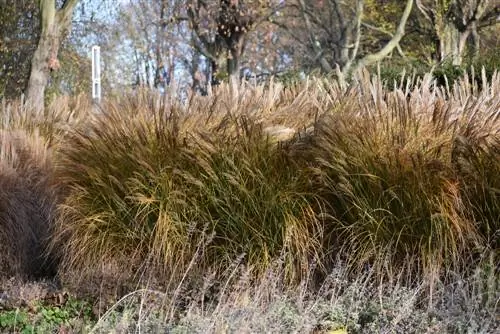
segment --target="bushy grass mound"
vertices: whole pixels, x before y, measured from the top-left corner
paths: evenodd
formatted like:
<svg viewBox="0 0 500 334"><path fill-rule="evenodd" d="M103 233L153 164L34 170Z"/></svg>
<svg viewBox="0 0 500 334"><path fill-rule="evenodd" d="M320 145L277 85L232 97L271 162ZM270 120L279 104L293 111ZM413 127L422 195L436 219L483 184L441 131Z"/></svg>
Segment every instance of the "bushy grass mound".
<svg viewBox="0 0 500 334"><path fill-rule="evenodd" d="M301 178L297 164L290 158L288 150L272 141L252 114L246 111L200 110L183 110L176 106L167 107L166 103L145 96L108 103L89 125L69 136L60 147L57 170L60 179L68 193L60 210L53 247L61 251L63 270L90 273L115 261L126 274L137 274L145 267L150 271L157 271L169 277L207 268L223 269L238 259L260 271L280 255L284 255L290 278L301 273L320 252L319 224L312 206L314 195L303 191L305 181Z"/></svg>
<svg viewBox="0 0 500 334"><path fill-rule="evenodd" d="M50 106L46 113L42 115L23 105L22 101L2 101L0 112L0 246L1 253L0 264L0 277L16 276L23 279L37 277L54 276L57 270L57 254L47 252L47 247L52 231L52 224L55 218L56 207L60 198L59 185L54 176L54 163L53 154L54 148L72 126L85 119L81 114L87 112L82 98L75 98L69 104L67 99L61 98Z"/></svg>
<svg viewBox="0 0 500 334"><path fill-rule="evenodd" d="M435 87L430 76L425 77L417 87L385 91L380 80L365 73L346 91L328 80L311 80L288 89L273 83L266 87L222 86L207 97L192 96L184 106L170 97L159 98L140 92L107 102L85 123L69 133L58 147L57 174L66 195L58 220L52 244L62 254L62 272L77 272L80 277L115 266L121 274L160 273L157 277L176 277L190 271L206 272L208 268L220 272L236 260L262 273L276 257L285 261L288 279L298 280L313 262L322 270L329 269L339 254L356 270L375 266L381 274L390 274L403 268L410 274L438 276L450 270L458 270L481 254L498 248L499 210L499 77L494 75L491 83L483 82L481 91L465 78L450 89Z"/></svg>
<svg viewBox="0 0 500 334"><path fill-rule="evenodd" d="M318 190L326 201L327 217L324 221L330 235L328 245L333 245L330 251L346 253L350 261L358 267L367 264L376 264L383 270L394 270L394 265L434 274L442 269L456 269L486 249L498 249L498 233L500 218L500 193L498 173L500 166L500 100L494 86L475 97L469 93L466 99L458 85L455 92L446 98L444 90L432 89L425 81L413 91L384 92L379 81L365 77L360 89L367 89L366 93L351 93L357 100L353 105L325 115L317 124L313 155L317 161L313 173Z"/></svg>
<svg viewBox="0 0 500 334"><path fill-rule="evenodd" d="M34 135L30 135L23 131L0 130L0 248L1 252L0 267L0 277L6 277L15 276L25 278L41 277L45 275L54 275L56 270L55 264L51 258L46 256L45 249L50 233L51 223L55 212L56 196L53 186L52 169L49 153L43 139Z"/></svg>
<svg viewBox="0 0 500 334"><path fill-rule="evenodd" d="M189 96L183 104L175 95L157 96L140 90L104 101L100 106L92 106L81 98L56 99L43 115L33 113L19 104L4 104L0 116L0 276L51 276L57 271L63 284L79 292L91 292L100 303L93 315L101 316L94 330L116 329L189 332L248 331L254 332L347 330L353 332L482 331L498 328L500 216L500 76L496 73L479 84L464 77L451 86L439 87L429 74L415 84L388 91L380 79L362 72L346 90L330 80L311 79L285 87L274 81L265 86L222 85L206 96ZM0 313L0 328L17 330L17 310ZM124 295L140 286L146 287L130 294L103 315L101 306L115 301L113 294ZM21 322L27 328L37 322L26 309L21 311L31 315ZM0 290L0 308L4 308L6 292Z"/></svg>
<svg viewBox="0 0 500 334"><path fill-rule="evenodd" d="M206 97L191 95L183 105L175 96L158 97L140 91L104 102L99 108L83 103L83 99L55 100L43 116L25 113L23 108L3 109L3 131L10 138L20 130L23 142L3 139L3 147L15 142L22 151L2 148L2 156L11 151L22 157L16 165L3 157L2 182L3 231L19 230L12 217L42 215L44 222L50 221L59 197L56 226L27 234L45 239L52 230L49 254L57 253L62 263L60 274L76 273L80 279L115 268L116 274L128 277L150 273L161 280L210 271L221 272L235 262L250 266L256 274L264 272L270 263L278 258L284 261L288 279L297 281L313 266L321 271L328 270L339 256L358 269L375 266L381 274L406 269L411 274L441 275L450 270L457 270L482 254L499 249L500 209L499 75L493 74L490 82L472 83L465 77L452 87L439 88L429 75L416 85L387 91L379 80L363 73L346 90L329 80L313 79L288 87L272 82L265 86L240 86L222 85ZM36 213L22 213L18 206Z"/></svg>

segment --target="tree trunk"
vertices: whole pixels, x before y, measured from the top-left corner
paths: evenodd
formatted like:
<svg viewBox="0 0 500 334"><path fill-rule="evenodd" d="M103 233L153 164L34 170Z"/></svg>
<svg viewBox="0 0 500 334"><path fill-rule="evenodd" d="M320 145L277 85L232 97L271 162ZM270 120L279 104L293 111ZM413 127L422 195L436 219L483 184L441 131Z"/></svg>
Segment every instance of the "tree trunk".
<svg viewBox="0 0 500 334"><path fill-rule="evenodd" d="M460 65L462 60L462 56L461 43L462 38L460 33L456 27L450 22L442 22L436 26L436 30L437 36L439 40L439 48L438 53L440 61L445 61L447 60L451 61L453 65Z"/></svg>
<svg viewBox="0 0 500 334"><path fill-rule="evenodd" d="M471 49L473 56L476 56L479 50L479 36L477 32L477 27L475 23L471 23L465 30L461 31L451 22L446 22L441 28L436 30L439 41L439 48L438 52L440 61L450 61L454 65L459 66L463 63L464 54L467 49L467 45L471 36L472 38L472 42Z"/></svg>
<svg viewBox="0 0 500 334"><path fill-rule="evenodd" d="M31 63L31 70L26 93L27 103L40 113L44 108L44 100L45 90L49 80L51 71L59 68L57 57L62 36L68 31L71 25L71 21L74 8L78 0L66 0L60 10L56 9L55 0L40 0L41 30L37 48L33 56Z"/></svg>
<svg viewBox="0 0 500 334"><path fill-rule="evenodd" d="M479 42L480 38L478 31L481 25L487 26L497 23L500 12L500 8L494 1L484 0L470 0L466 1L450 0L446 1L436 0L429 2L425 2L422 0L416 0L417 6L419 10L427 21L431 24L434 30L436 39L437 55L438 60L442 62L446 60L450 61L455 65L461 65L463 60L464 54L469 44L472 57L477 57L479 50Z"/></svg>
<svg viewBox="0 0 500 334"><path fill-rule="evenodd" d="M45 90L50 76L49 61L51 50L54 46L54 44L48 36L41 35L38 45L31 62L31 68L27 91L27 102L38 111L44 110L44 100Z"/></svg>
<svg viewBox="0 0 500 334"><path fill-rule="evenodd" d="M300 6L301 10L302 16L306 25L306 29L308 30L312 43L312 47L315 53L315 57L319 57L319 61L321 66L322 71L326 73L330 73L333 71L333 67L329 64L324 55L323 50L320 45L314 33L314 30L310 20L305 1L303 0L299 0L298 2Z"/></svg>
<svg viewBox="0 0 500 334"><path fill-rule="evenodd" d="M228 78L230 82L239 82L240 77L239 76L239 57L234 50L229 50L230 55L227 59L227 66Z"/></svg>
<svg viewBox="0 0 500 334"><path fill-rule="evenodd" d="M244 42L244 36L239 36L237 40L231 42L234 44L229 47L227 58L227 72L229 80L238 83L240 80L240 59L243 52Z"/></svg>
<svg viewBox="0 0 500 334"><path fill-rule="evenodd" d="M480 37L476 23L475 22L472 26L471 35L471 48L472 46L471 54L472 60L475 61L478 59L480 50Z"/></svg>

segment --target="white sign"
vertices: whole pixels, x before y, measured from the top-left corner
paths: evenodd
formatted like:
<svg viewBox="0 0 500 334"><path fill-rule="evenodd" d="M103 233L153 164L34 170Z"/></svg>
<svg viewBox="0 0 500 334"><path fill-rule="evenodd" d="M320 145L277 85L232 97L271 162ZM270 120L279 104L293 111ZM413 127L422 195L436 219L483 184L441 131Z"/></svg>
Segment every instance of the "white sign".
<svg viewBox="0 0 500 334"><path fill-rule="evenodd" d="M101 96L101 84L100 77L101 73L100 64L100 47L98 46L93 46L92 49L92 98L98 102L100 102Z"/></svg>

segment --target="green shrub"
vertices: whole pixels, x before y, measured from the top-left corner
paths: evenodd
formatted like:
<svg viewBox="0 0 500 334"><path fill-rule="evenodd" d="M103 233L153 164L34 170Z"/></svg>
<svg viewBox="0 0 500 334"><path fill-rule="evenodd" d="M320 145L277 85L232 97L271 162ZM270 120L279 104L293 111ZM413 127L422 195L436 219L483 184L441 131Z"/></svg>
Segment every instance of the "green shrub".
<svg viewBox="0 0 500 334"><path fill-rule="evenodd" d="M71 332L81 332L86 326L90 326L95 320L92 311L91 305L86 300L78 300L71 297L60 305L52 305L48 303L38 301L30 302L30 306L24 306L14 309L0 311L0 332L31 333L50 333L73 329Z"/></svg>
<svg viewBox="0 0 500 334"><path fill-rule="evenodd" d="M15 331L22 333L33 333L34 327L30 324L29 319L27 312L16 309L17 310L12 310L5 312L0 312L0 329L4 330Z"/></svg>

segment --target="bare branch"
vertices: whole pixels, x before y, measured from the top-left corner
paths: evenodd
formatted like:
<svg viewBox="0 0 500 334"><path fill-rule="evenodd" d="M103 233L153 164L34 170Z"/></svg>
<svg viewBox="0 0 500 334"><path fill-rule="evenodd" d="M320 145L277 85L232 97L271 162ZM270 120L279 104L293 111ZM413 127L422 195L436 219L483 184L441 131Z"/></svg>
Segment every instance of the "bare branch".
<svg viewBox="0 0 500 334"><path fill-rule="evenodd" d="M379 51L373 54L370 54L366 56L358 62L355 69L356 71L361 68L379 61L385 57L397 46L404 35L405 31L405 26L408 19L410 15L413 5L413 0L408 0L406 4L405 8L396 32L391 40Z"/></svg>
<svg viewBox="0 0 500 334"><path fill-rule="evenodd" d="M309 16L306 12L306 6L304 0L298 0L301 7L307 30L309 31L309 38L315 53L317 58L318 56L322 69L326 72L332 72L333 68L331 66L325 58L323 54L323 51L319 42L317 38L313 32L313 28Z"/></svg>
<svg viewBox="0 0 500 334"><path fill-rule="evenodd" d="M353 51L350 58L352 62L356 57L358 52L360 42L361 34L361 22L363 14L363 7L364 3L363 0L359 0L357 1L356 12L356 37Z"/></svg>
<svg viewBox="0 0 500 334"><path fill-rule="evenodd" d="M61 8L57 13L59 24L68 25L72 19L74 9L76 6L78 2L78 0L66 0Z"/></svg>
<svg viewBox="0 0 500 334"><path fill-rule="evenodd" d="M389 36L389 37L393 38L394 36L395 35L388 31L386 31L386 30L363 22L362 25L362 26L377 32L379 32ZM406 58L406 56L404 53L404 52L401 47L400 43L398 43L396 47L399 54L404 58Z"/></svg>
<svg viewBox="0 0 500 334"><path fill-rule="evenodd" d="M422 4L422 0L416 0L416 5L419 10L423 15L430 23L434 23L435 18L435 14L433 11Z"/></svg>

